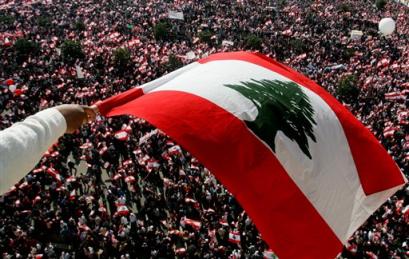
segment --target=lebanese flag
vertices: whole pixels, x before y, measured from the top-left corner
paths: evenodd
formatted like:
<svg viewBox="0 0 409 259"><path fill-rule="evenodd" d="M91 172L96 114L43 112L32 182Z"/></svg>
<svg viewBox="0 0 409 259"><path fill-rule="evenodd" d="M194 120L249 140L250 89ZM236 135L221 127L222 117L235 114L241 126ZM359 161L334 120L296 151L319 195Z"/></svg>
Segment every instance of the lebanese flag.
<svg viewBox="0 0 409 259"><path fill-rule="evenodd" d="M117 210L115 214L115 216L128 216L130 212L128 208L125 204L119 203L117 203L116 206L117 206Z"/></svg>
<svg viewBox="0 0 409 259"><path fill-rule="evenodd" d="M70 201L71 199L71 201L76 199L76 190L74 189L70 192L69 199Z"/></svg>
<svg viewBox="0 0 409 259"><path fill-rule="evenodd" d="M156 129L154 130L153 130L147 133L139 139L139 145L141 145L145 143L153 136L157 134L158 134L158 130Z"/></svg>
<svg viewBox="0 0 409 259"><path fill-rule="evenodd" d="M116 42L120 41L121 37L122 38L119 32L115 32L110 34L109 34L107 38L108 41Z"/></svg>
<svg viewBox="0 0 409 259"><path fill-rule="evenodd" d="M382 60L378 62L377 67L377 68L384 67L388 66L390 62L391 61L386 58L383 58Z"/></svg>
<svg viewBox="0 0 409 259"><path fill-rule="evenodd" d="M125 178L125 182L130 183L134 183L136 180L134 176L128 176Z"/></svg>
<svg viewBox="0 0 409 259"><path fill-rule="evenodd" d="M84 231L89 231L91 230L86 224L78 222L77 226L78 224L78 228L81 232Z"/></svg>
<svg viewBox="0 0 409 259"><path fill-rule="evenodd" d="M199 209L200 209L200 205L199 202L198 202L195 200L191 198L185 198L185 202L189 204L192 204L194 208Z"/></svg>
<svg viewBox="0 0 409 259"><path fill-rule="evenodd" d="M47 167L43 165L43 166L40 167L35 169L32 171L34 174L45 171L47 168Z"/></svg>
<svg viewBox="0 0 409 259"><path fill-rule="evenodd" d="M175 254L178 255L182 255L186 253L186 248L182 247L181 248L175 249Z"/></svg>
<svg viewBox="0 0 409 259"><path fill-rule="evenodd" d="M133 38L133 39L126 42L121 46L124 47L131 48L135 46L140 46L141 44L141 43L140 39L137 38Z"/></svg>
<svg viewBox="0 0 409 259"><path fill-rule="evenodd" d="M176 145L171 147L168 150L168 154L174 156L172 155L177 156L182 154L182 150L181 150L180 146Z"/></svg>
<svg viewBox="0 0 409 259"><path fill-rule="evenodd" d="M120 131L115 132L114 137L119 140L122 141L127 141L129 137L129 133L128 135L127 131L123 130L118 130Z"/></svg>
<svg viewBox="0 0 409 259"><path fill-rule="evenodd" d="M148 159L146 164L146 168L149 172L155 169L160 167L159 161L153 158L149 158L151 159Z"/></svg>
<svg viewBox="0 0 409 259"><path fill-rule="evenodd" d="M404 184L406 180L393 160L377 140L346 108L327 92L311 80L272 59L256 53L236 52L215 54L186 66L151 82L109 98L97 104L101 113L106 116L133 115L149 122L167 134L178 144L194 156L219 179L241 204L255 224L266 242L280 258L334 258L356 229L364 223L368 217Z"/></svg>
<svg viewBox="0 0 409 259"><path fill-rule="evenodd" d="M399 128L391 126L389 126L385 128L383 132L383 135L385 138L389 138L394 136L396 130L400 129Z"/></svg>
<svg viewBox="0 0 409 259"><path fill-rule="evenodd" d="M223 226L229 226L229 225L226 219L221 219L220 221L219 219L219 224L221 224Z"/></svg>
<svg viewBox="0 0 409 259"><path fill-rule="evenodd" d="M127 166L132 164L134 162L130 159L123 161L122 164L123 166Z"/></svg>
<svg viewBox="0 0 409 259"><path fill-rule="evenodd" d="M103 147L99 150L99 154L102 155L109 149L105 146Z"/></svg>
<svg viewBox="0 0 409 259"><path fill-rule="evenodd" d="M118 180L122 178L122 175L118 173L114 175L113 178L114 180Z"/></svg>
<svg viewBox="0 0 409 259"><path fill-rule="evenodd" d="M75 176L71 176L67 178L66 181L68 183L72 183L77 181L75 180L77 180Z"/></svg>
<svg viewBox="0 0 409 259"><path fill-rule="evenodd" d="M384 95L385 99L390 101L393 100L404 100L406 99L406 95L404 93L400 92L388 92L390 93L385 93Z"/></svg>
<svg viewBox="0 0 409 259"><path fill-rule="evenodd" d="M93 143L88 142L84 143L84 144L80 146L80 149L87 149L92 147L94 145L92 144Z"/></svg>
<svg viewBox="0 0 409 259"><path fill-rule="evenodd" d="M62 182L62 178L58 171L51 167L50 167L46 169L46 173L48 174L57 181L58 184L61 184Z"/></svg>
<svg viewBox="0 0 409 259"><path fill-rule="evenodd" d="M27 181L24 181L23 183L19 185L19 189L25 189L29 187L29 185Z"/></svg>
<svg viewBox="0 0 409 259"><path fill-rule="evenodd" d="M36 196L33 201L33 205L34 204L38 202L41 201L41 197L40 196Z"/></svg>
<svg viewBox="0 0 409 259"><path fill-rule="evenodd" d="M231 231L229 232L229 236L228 241L231 242L229 243L240 244L240 232L238 231Z"/></svg>
<svg viewBox="0 0 409 259"><path fill-rule="evenodd" d="M187 203L191 203L194 204L199 203L197 201L191 198L185 198L185 202Z"/></svg>
<svg viewBox="0 0 409 259"><path fill-rule="evenodd" d="M182 226L189 225L193 227L196 231L199 231L201 227L201 223L202 222L198 221L184 217L182 217L180 221L180 223Z"/></svg>

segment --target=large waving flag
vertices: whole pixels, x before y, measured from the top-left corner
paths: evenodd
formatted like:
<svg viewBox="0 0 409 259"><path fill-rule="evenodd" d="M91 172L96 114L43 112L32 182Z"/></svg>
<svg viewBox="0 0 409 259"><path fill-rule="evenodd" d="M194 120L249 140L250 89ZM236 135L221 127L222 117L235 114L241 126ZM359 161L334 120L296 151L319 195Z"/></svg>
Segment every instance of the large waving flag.
<svg viewBox="0 0 409 259"><path fill-rule="evenodd" d="M257 226L263 238L280 258L334 258L352 234L372 213L404 184L406 180L392 159L375 138L359 121L332 96L312 81L283 65L260 54L237 52L215 54L184 67L156 80L103 101L97 105L103 115L110 116L129 114L145 119L163 131L202 162L227 188L237 199Z"/></svg>

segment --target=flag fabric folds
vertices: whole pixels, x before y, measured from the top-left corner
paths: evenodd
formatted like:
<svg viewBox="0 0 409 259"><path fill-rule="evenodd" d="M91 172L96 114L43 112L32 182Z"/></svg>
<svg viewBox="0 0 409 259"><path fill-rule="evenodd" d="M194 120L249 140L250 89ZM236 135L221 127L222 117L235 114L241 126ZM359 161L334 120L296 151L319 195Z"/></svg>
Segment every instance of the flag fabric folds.
<svg viewBox="0 0 409 259"><path fill-rule="evenodd" d="M372 134L345 108L332 96L312 81L276 61L257 53L235 52L215 54L200 60L144 85L127 91L98 103L99 111L106 116L129 114L145 119L167 134L179 145L188 151L213 173L236 198L252 219L264 239L280 258L334 258L355 230L384 202L404 184L406 180L392 159Z"/></svg>

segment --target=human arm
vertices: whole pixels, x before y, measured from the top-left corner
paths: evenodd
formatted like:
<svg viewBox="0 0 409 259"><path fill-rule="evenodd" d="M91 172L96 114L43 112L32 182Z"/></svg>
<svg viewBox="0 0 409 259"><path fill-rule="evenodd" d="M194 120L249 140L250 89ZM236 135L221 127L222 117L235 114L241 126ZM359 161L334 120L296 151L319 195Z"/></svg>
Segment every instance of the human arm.
<svg viewBox="0 0 409 259"><path fill-rule="evenodd" d="M0 132L0 194L4 193L14 184L27 174L37 163L43 155L46 150L53 144L65 133L72 133L88 120L95 120L95 114L91 108L77 105L62 105L54 108L50 108L39 112L27 118L23 121L15 124L8 128Z"/></svg>

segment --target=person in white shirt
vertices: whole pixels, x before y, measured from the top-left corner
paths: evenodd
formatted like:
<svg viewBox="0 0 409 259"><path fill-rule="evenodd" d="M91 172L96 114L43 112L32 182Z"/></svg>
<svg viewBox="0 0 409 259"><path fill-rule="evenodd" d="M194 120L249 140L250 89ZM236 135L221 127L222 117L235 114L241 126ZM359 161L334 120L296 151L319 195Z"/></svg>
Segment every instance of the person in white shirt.
<svg viewBox="0 0 409 259"><path fill-rule="evenodd" d="M43 110L27 118L23 121L14 124L10 127L0 132L0 195L5 193L31 170L32 170L50 146L57 142L59 137L66 133L72 133L82 126L84 123L95 120L97 113L97 108L94 106L84 106L73 104L66 104Z"/></svg>

